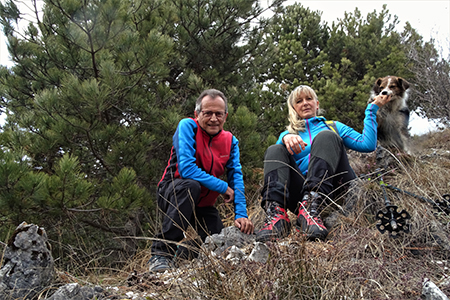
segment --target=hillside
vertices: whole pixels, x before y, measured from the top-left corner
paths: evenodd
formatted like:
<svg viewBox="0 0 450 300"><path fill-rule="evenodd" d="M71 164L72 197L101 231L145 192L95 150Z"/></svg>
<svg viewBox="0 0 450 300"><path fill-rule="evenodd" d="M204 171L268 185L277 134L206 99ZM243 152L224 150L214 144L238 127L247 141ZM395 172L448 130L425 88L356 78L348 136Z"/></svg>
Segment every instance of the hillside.
<svg viewBox="0 0 450 300"><path fill-rule="evenodd" d="M301 235L294 232L285 240L267 244L271 253L268 263L264 264L242 262L236 265L224 260L198 270L195 275L188 278L181 276L183 284L172 281L165 283L159 279L148 277L146 291L158 292L163 299L420 299L424 278L430 278L445 294L450 295L450 285L447 259L450 255L448 211L444 212L419 197L429 200L439 200L448 205L441 196L450 192L450 130L412 138L411 142L412 156L406 156L393 153L387 158L375 152L367 155L350 155L354 169L360 177L344 198L354 205L344 205L344 210L334 214L326 221L333 226L325 243L306 242ZM382 174L385 183L413 194L417 197L387 189L386 193L391 204L409 213L411 219L404 221L411 226L409 233L400 232L395 239L388 231L382 234L376 227L376 213L385 208L385 200L377 175ZM262 225L264 215L259 206L257 192L252 199L251 216L257 227ZM141 257L133 261L122 275L132 271L145 272L148 256L141 252ZM187 264L181 267L189 270L193 265ZM191 283L199 281L204 283L200 286ZM142 288L142 284L128 288ZM183 287L180 292L176 285Z"/></svg>
<svg viewBox="0 0 450 300"><path fill-rule="evenodd" d="M74 281L84 286L99 285L106 291L103 299L420 299L423 282L428 278L438 286L444 294L450 295L450 282L447 261L450 255L448 197L450 182L450 130L412 138L411 143L412 155L404 155L379 151L365 155L349 153L354 168L359 177L343 198L335 201L345 200L341 206L330 207L330 216L324 220L331 230L326 242L308 242L294 230L287 239L266 243L270 253L267 263L224 259L232 249L227 249L221 257L204 252L201 260L181 261L177 271L154 275L146 273L150 252L144 249L131 259L123 270L86 270L86 277L76 277L59 270L55 287ZM398 211L404 210L411 219L398 219L408 230L396 232L381 232L377 226L377 214L385 210L385 199L380 175L385 184L407 192L400 192L384 186L389 203L398 207ZM259 205L258 192L254 191L250 200L250 215L258 229L262 224L265 215ZM247 254L255 245L250 244L240 250ZM231 208L219 203L224 215ZM230 225L232 218L225 220Z"/></svg>

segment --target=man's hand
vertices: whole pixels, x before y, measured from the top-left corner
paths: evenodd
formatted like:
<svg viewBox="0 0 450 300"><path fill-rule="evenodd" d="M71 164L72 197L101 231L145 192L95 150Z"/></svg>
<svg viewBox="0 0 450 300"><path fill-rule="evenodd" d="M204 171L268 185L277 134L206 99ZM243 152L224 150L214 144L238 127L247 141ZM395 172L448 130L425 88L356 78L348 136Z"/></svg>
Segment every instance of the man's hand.
<svg viewBox="0 0 450 300"><path fill-rule="evenodd" d="M291 155L295 154L299 154L302 151L304 151L307 144L303 141L299 135L293 134L288 134L283 137L283 142L285 145L288 151Z"/></svg>
<svg viewBox="0 0 450 300"><path fill-rule="evenodd" d="M234 190L229 187L228 187L226 192L223 194L224 202L226 203L230 203L234 202Z"/></svg>
<svg viewBox="0 0 450 300"><path fill-rule="evenodd" d="M240 229L241 232L248 234L253 234L254 230L254 226L250 219L246 218L239 218L234 221L236 227Z"/></svg>

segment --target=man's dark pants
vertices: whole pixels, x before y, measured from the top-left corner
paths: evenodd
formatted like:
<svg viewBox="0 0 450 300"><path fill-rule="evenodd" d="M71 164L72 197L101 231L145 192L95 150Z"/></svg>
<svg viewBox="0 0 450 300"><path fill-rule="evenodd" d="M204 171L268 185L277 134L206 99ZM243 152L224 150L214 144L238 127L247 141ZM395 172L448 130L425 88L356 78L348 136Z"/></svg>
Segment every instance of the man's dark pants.
<svg viewBox="0 0 450 300"><path fill-rule="evenodd" d="M196 181L188 179L181 179L177 178L170 182L164 182L160 183L157 193L157 200L159 208L163 214L162 230L157 235L152 245L151 249L152 255L160 255L172 257L177 253L177 243L181 241L184 237L184 231L185 233L190 225L199 235L202 241L205 241L206 237L211 234L220 233L223 228L223 224L216 208L212 206L204 207L199 207L198 205L201 189L201 185ZM186 251L184 250L178 249L178 253Z"/></svg>

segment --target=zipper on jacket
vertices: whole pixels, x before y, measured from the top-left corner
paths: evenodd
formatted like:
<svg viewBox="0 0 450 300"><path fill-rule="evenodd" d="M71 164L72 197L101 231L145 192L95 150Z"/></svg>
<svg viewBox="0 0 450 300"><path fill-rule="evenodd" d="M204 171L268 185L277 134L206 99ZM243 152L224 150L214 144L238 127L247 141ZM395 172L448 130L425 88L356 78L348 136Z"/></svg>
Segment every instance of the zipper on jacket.
<svg viewBox="0 0 450 300"><path fill-rule="evenodd" d="M311 146L312 144L311 132L310 127L309 120L306 120L306 125L308 126L306 126L308 131L309 139L310 139L309 142Z"/></svg>

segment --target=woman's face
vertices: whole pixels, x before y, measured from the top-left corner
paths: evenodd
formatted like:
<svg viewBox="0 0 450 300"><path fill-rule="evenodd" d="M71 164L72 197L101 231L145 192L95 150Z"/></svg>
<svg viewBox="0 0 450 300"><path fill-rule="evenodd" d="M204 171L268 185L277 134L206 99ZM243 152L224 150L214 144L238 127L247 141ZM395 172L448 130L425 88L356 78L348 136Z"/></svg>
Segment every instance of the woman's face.
<svg viewBox="0 0 450 300"><path fill-rule="evenodd" d="M317 115L317 111L319 107L319 101L314 99L314 97L308 93L302 92L301 92L298 97L294 100L293 107L299 116L300 118L305 119L311 118L316 116Z"/></svg>

